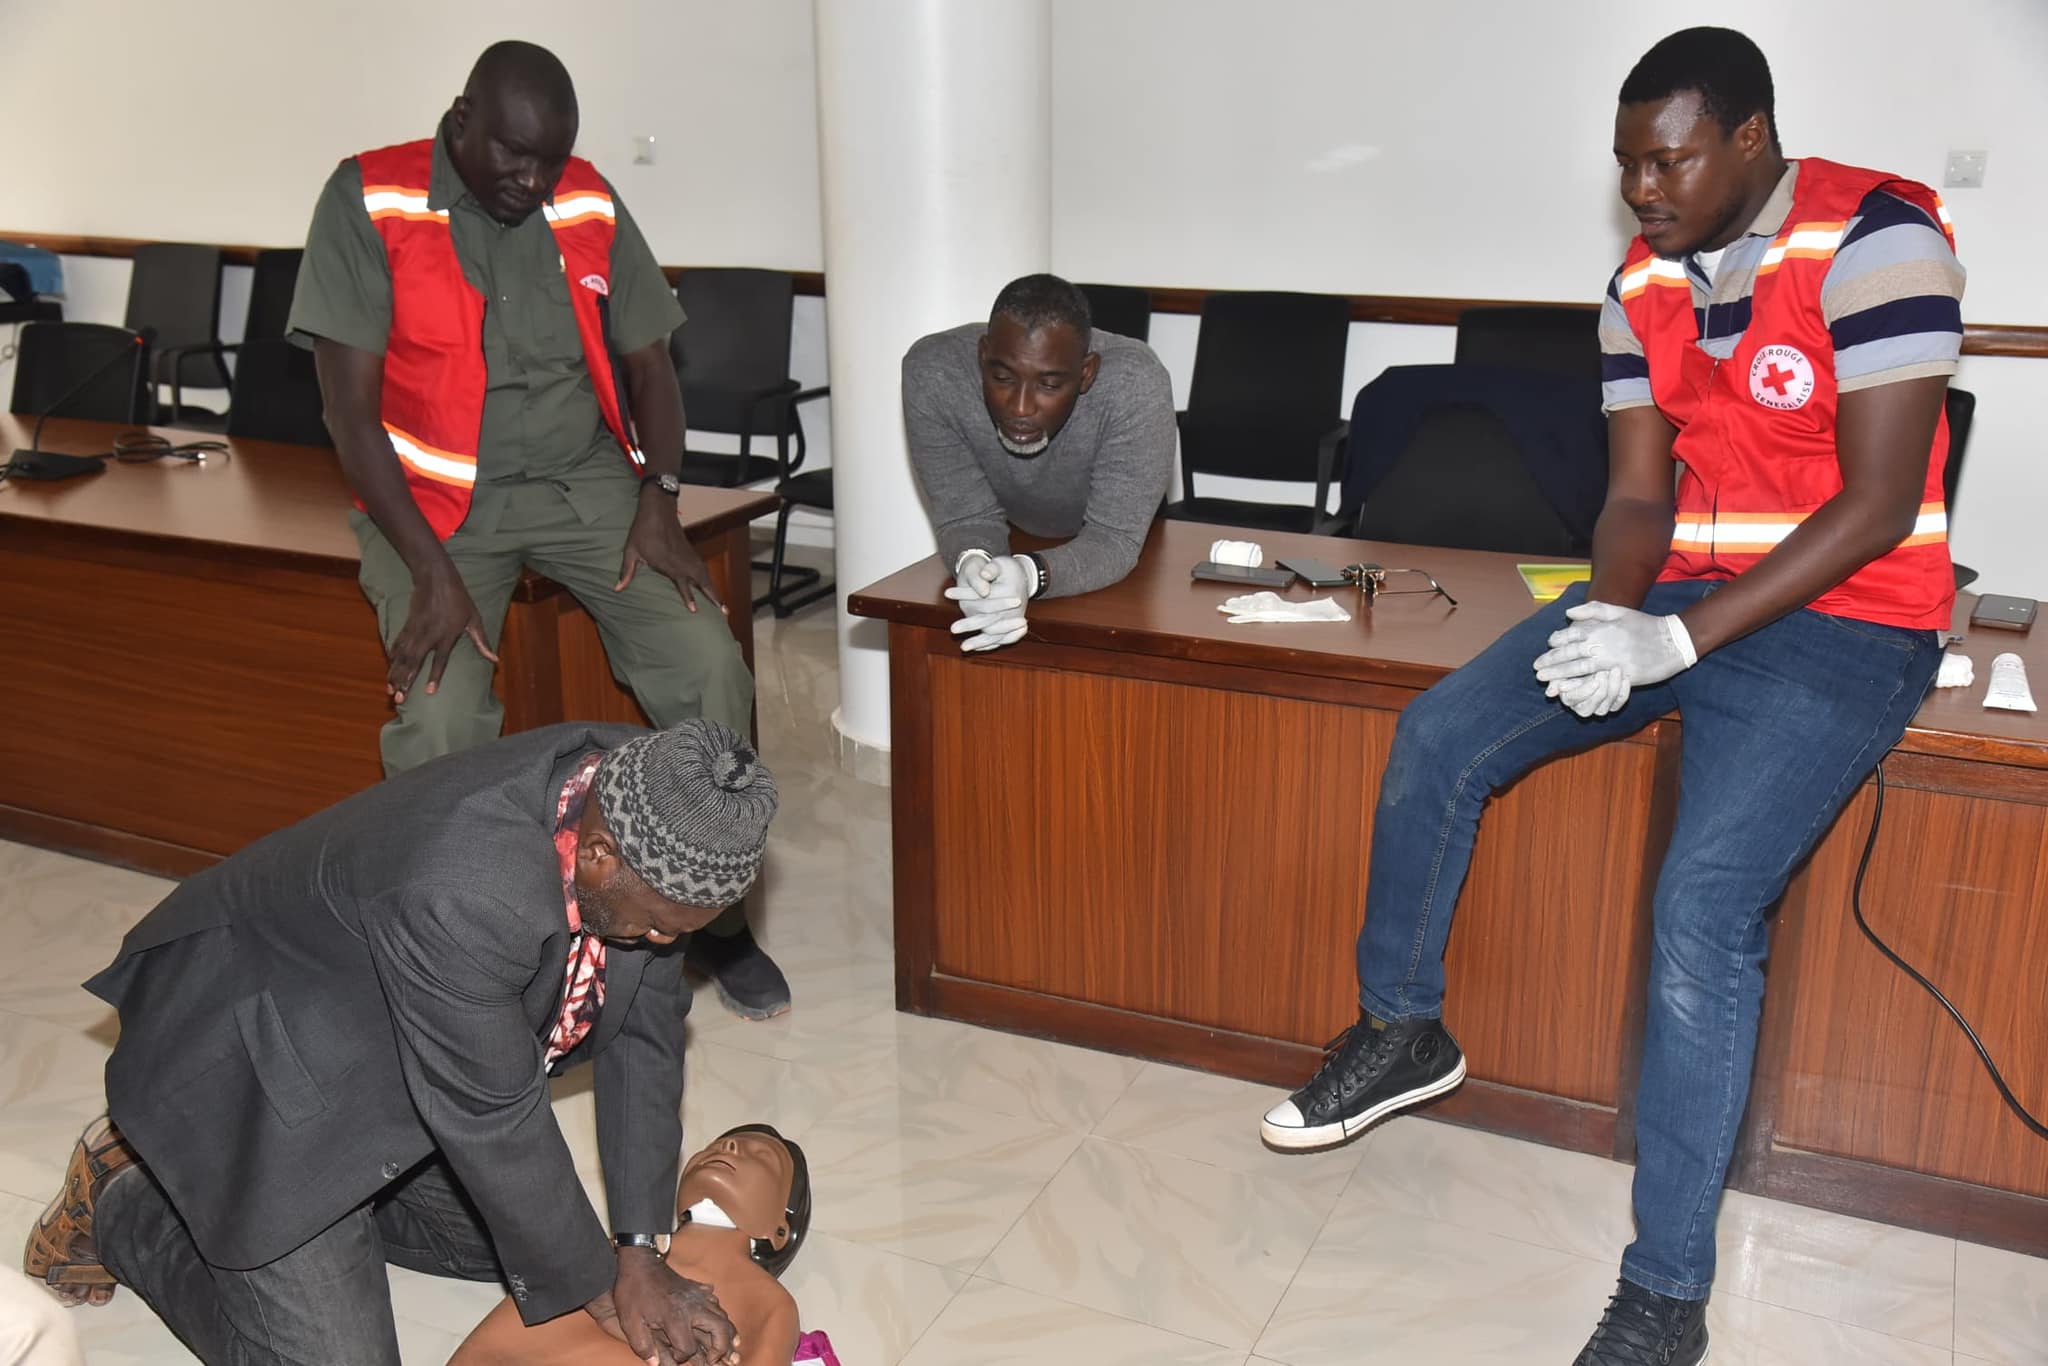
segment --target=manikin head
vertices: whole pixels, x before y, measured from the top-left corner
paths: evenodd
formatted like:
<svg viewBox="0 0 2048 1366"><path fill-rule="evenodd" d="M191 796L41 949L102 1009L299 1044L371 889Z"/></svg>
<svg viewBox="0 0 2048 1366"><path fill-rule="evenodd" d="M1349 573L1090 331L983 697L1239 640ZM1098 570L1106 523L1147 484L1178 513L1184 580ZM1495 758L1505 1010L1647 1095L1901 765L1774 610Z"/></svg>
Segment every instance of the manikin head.
<svg viewBox="0 0 2048 1366"><path fill-rule="evenodd" d="M1746 229L1781 178L1785 167L1775 123L1773 86L1767 60L1747 37L1730 29L1703 27L1676 32L1651 48L1629 74L1620 91L1614 143L1622 197L1637 218L1645 243L1660 256L1675 258L1725 247Z"/></svg>
<svg viewBox="0 0 2048 1366"><path fill-rule="evenodd" d="M707 1199L718 1206L733 1226L748 1238L751 1257L768 1272L779 1277L795 1256L807 1234L811 1216L811 1189L807 1162L800 1146L784 1137L771 1125L755 1124L734 1127L690 1158L683 1168L678 1194L678 1214L689 1223L691 1209Z"/></svg>
<svg viewBox="0 0 2048 1366"><path fill-rule="evenodd" d="M1000 443L1013 455L1029 459L1042 453L1066 424L1080 395L1093 386L1100 360L1090 349L1092 323L1085 293L1069 282L1045 273L1013 280L996 297L988 327L978 346L984 402Z"/></svg>
<svg viewBox="0 0 2048 1366"><path fill-rule="evenodd" d="M447 149L457 172L472 195L492 217L509 226L523 222L552 195L576 140L580 118L573 85L565 66L547 49L521 41L502 41L484 50L444 119Z"/></svg>

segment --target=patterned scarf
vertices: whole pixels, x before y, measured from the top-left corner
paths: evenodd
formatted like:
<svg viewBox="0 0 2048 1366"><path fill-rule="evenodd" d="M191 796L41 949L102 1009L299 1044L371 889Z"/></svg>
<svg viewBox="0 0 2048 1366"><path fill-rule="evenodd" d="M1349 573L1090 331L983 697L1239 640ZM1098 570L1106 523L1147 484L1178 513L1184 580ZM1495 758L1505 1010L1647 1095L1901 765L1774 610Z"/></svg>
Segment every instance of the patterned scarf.
<svg viewBox="0 0 2048 1366"><path fill-rule="evenodd" d="M592 754L584 758L561 789L553 838L558 855L569 929L571 933L560 1013L548 1037L543 1065L551 1070L558 1060L576 1047L594 1025L602 1008L605 990L606 945L602 937L583 933L574 875L580 825L590 787L602 755Z"/></svg>

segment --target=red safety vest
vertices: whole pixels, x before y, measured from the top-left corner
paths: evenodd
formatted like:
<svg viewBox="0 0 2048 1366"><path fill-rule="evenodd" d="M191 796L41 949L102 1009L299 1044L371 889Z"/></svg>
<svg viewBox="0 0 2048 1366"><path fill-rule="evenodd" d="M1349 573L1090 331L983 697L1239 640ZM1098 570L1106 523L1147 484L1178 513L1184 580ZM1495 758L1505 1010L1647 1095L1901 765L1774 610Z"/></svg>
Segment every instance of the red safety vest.
<svg viewBox="0 0 2048 1366"><path fill-rule="evenodd" d="M486 301L464 276L452 242L447 211L428 208L434 140L424 139L359 154L365 210L385 246L393 284L392 314L383 367L381 417L415 500L432 529L444 540L463 524L475 481L487 372L481 335ZM584 353L604 421L636 470L645 465L619 397L599 302L607 297L616 212L606 183L588 161L571 157L542 213L553 229Z"/></svg>
<svg viewBox="0 0 2048 1366"><path fill-rule="evenodd" d="M1866 194L1881 188L1922 208L1939 223L1954 250L1948 214L1933 189L1889 174L1801 158L1790 213L1756 270L1749 323L1729 358L1718 362L1698 345L1698 325L1684 263L1656 256L1639 236L1629 248L1620 279L1621 300L1646 356L1654 401L1678 431L1672 454L1684 466L1677 485L1675 532L1661 580L1726 579L1757 563L1813 511L1844 488L1836 452L1837 394L1833 344L1819 298L1836 248ZM1825 613L1912 628L1949 629L1954 592L1942 479L1949 442L1944 415L1930 449L1919 517L1906 539L1807 604Z"/></svg>

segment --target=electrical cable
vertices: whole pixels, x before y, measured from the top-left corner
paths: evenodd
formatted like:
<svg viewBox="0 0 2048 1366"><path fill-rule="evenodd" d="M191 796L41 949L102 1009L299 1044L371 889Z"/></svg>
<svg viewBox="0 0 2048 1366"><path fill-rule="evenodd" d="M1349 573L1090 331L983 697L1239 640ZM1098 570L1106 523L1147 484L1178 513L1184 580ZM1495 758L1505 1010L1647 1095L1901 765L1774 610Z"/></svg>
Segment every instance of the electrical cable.
<svg viewBox="0 0 2048 1366"><path fill-rule="evenodd" d="M180 458L202 463L215 455L227 458L228 447L224 441L204 440L175 444L165 437L153 432L136 430L119 433L111 443L112 458L123 463L143 463L166 458Z"/></svg>
<svg viewBox="0 0 2048 1366"><path fill-rule="evenodd" d="M1884 768L1881 761L1875 771L1875 802L1869 830L1852 886L1852 911L1859 929L1882 954L1928 992L1953 1018L1975 1050L2003 1100L2031 1131L2042 1138L2048 1138L2048 1126L2032 1114L2015 1096L1973 1027L1952 1002L1925 976L1908 963L1876 934L1865 918L1861 905L1862 886L1873 855L1883 811L1885 788Z"/></svg>

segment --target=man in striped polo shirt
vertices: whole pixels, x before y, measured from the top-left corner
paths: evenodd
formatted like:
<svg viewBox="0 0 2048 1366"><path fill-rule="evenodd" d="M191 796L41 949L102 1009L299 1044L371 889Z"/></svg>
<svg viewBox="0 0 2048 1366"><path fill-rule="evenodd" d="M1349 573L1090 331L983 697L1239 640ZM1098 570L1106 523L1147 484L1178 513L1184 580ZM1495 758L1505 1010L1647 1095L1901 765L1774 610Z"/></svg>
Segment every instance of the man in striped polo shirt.
<svg viewBox="0 0 2048 1366"><path fill-rule="evenodd" d="M1954 599L1941 480L1947 438L1942 401L1960 349L1962 278L1938 198L1924 186L1884 173L1781 155L1768 63L1747 37L1722 28L1675 33L1645 55L1623 84L1614 135L1622 194L1642 229L1609 287L1602 325L1611 454L1610 489L1595 532L1591 580L1538 611L1403 711L1377 805L1365 923L1358 942L1361 1014L1307 1085L1266 1114L1261 1135L1276 1148L1311 1149L1345 1141L1387 1115L1457 1087L1466 1063L1442 1022L1443 950L1486 797L1544 759L1628 734L1675 709L1682 719L1681 798L1656 890L1653 953L1635 1113L1634 1241L1623 1254L1619 1289L1575 1366L1694 1366L1704 1358L1720 1193L1747 1097L1763 989L1767 912L1842 806L1903 731L1931 683ZM1583 857L1604 857L1596 830Z"/></svg>

